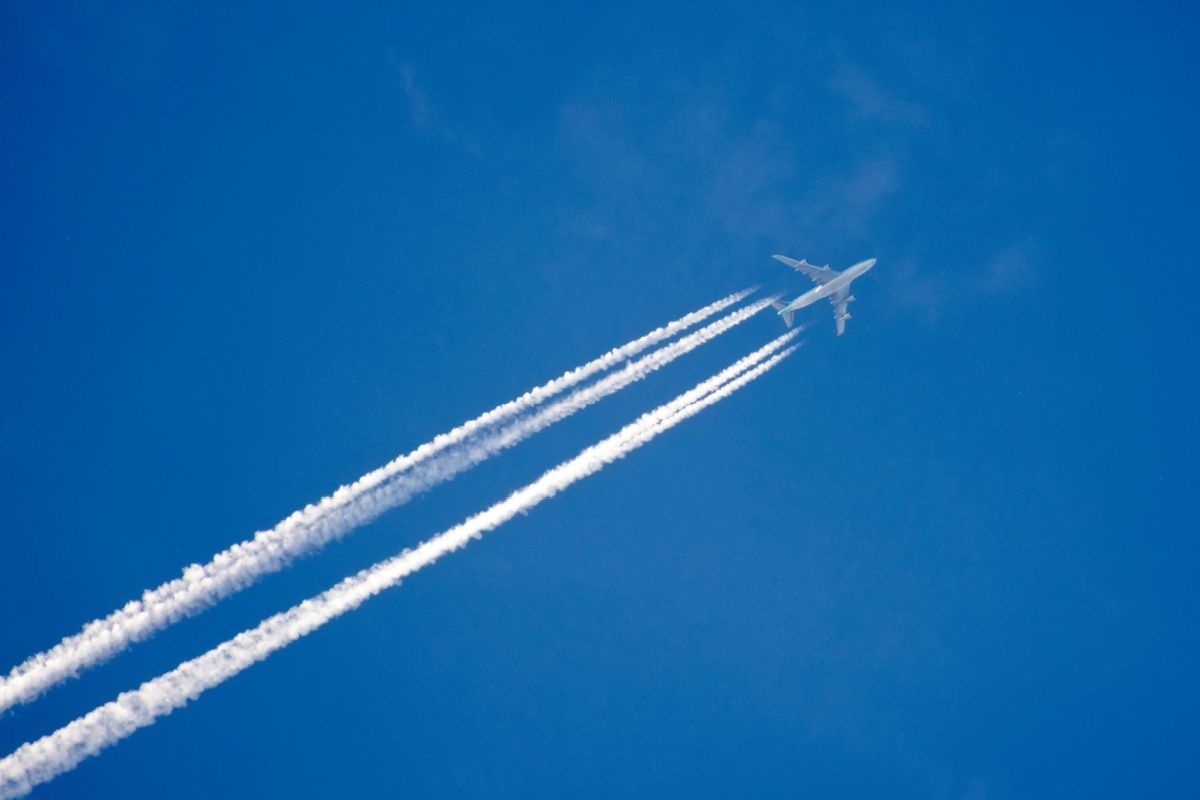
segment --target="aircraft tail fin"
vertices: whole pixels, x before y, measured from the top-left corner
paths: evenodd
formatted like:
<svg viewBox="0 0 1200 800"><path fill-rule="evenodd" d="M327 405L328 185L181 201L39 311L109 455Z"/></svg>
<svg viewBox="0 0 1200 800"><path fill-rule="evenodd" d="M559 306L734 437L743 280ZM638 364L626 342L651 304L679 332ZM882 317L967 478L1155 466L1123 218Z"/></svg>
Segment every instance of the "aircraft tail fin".
<svg viewBox="0 0 1200 800"><path fill-rule="evenodd" d="M785 311L787 306L783 303L779 301L772 301L771 305L779 314L788 328L792 327L795 310Z"/></svg>

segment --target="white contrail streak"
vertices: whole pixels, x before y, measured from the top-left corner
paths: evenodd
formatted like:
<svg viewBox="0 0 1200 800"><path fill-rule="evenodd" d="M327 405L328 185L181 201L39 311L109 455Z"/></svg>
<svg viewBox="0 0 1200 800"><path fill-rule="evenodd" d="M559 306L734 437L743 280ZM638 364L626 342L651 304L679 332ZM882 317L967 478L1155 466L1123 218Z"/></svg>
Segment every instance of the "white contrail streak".
<svg viewBox="0 0 1200 800"><path fill-rule="evenodd" d="M257 626L100 707L36 742L27 743L0 762L0 799L18 797L183 705L276 651L347 612L411 574L470 542L606 466L762 375L792 353L794 346L775 353L797 333L791 330L673 400L648 413L494 505L412 549L357 573L317 596L265 620Z"/></svg>
<svg viewBox="0 0 1200 800"><path fill-rule="evenodd" d="M47 651L33 655L0 680L0 712L33 699L48 688L116 655L127 647L278 570L294 558L318 548L429 487L478 462L481 458L450 471L425 471L423 481L406 481L390 488L385 486L395 477L420 466L435 462L434 457L534 408L546 400L680 332L744 299L754 290L744 290L728 296L611 351L469 421L339 489L322 500L290 515L274 527L221 551L205 564L185 567L182 576L150 590L104 618L89 623L77 634L68 637ZM575 402L557 407L558 411L542 425L521 428L523 435L512 433L520 426L514 426L490 453L505 447L588 404ZM592 402L617 388L594 395ZM631 375L629 366L620 374ZM762 301L751 306L758 311ZM675 350L676 357L687 350Z"/></svg>

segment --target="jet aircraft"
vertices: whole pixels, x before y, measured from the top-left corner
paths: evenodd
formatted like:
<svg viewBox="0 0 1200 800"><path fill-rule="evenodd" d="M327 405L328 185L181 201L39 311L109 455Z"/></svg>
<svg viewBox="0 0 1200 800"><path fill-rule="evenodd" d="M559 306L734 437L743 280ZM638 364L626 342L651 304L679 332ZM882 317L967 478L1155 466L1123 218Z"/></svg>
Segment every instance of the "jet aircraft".
<svg viewBox="0 0 1200 800"><path fill-rule="evenodd" d="M795 311L828 297L835 310L834 316L839 337L844 331L845 321L851 317L847 310L847 304L855 299L849 292L851 282L871 268L876 262L875 258L863 260L840 272L833 270L828 266L818 267L803 260L798 261L778 254L772 257L806 275L817 285L791 302L786 304L777 301L772 304L787 326L791 327Z"/></svg>

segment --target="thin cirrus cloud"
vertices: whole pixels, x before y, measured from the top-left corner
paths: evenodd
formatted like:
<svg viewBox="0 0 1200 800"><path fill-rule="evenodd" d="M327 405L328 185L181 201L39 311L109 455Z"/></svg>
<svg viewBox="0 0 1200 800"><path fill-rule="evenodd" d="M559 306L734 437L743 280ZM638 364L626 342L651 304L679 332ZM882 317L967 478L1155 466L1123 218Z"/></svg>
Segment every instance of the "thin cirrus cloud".
<svg viewBox="0 0 1200 800"><path fill-rule="evenodd" d="M483 150L476 138L460 125L452 125L442 110L417 82L415 66L392 55L390 59L391 66L398 75L401 92L408 107L413 128L419 132L431 132L446 142L459 148L468 155L476 159L483 158Z"/></svg>

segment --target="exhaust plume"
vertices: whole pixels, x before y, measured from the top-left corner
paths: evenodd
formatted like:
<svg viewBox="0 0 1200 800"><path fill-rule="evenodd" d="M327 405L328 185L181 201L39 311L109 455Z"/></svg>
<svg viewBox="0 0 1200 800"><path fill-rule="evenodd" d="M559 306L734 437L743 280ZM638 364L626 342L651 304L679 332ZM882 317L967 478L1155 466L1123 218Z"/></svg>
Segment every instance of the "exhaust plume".
<svg viewBox="0 0 1200 800"><path fill-rule="evenodd" d="M297 557L317 549L423 491L487 457L478 446L469 452L477 457L456 459L457 468L434 469L438 455L525 413L554 396L741 301L755 290L736 292L615 349L461 425L296 512L273 527L216 554L207 563L187 566L181 576L148 591L102 619L94 620L47 651L33 655L0 680L0 712L32 700L47 689L117 655L126 648L248 586L266 574L280 570ZM509 426L502 437L489 439L488 455L508 446L637 379L628 365L620 374L630 379L613 383L587 401L569 398L535 424ZM388 482L420 466L425 470L391 486ZM666 362L638 362L650 372ZM745 309L735 313L739 322L747 318ZM672 351L676 357L697 345ZM762 302L750 306L758 311Z"/></svg>
<svg viewBox="0 0 1200 800"><path fill-rule="evenodd" d="M797 333L791 330L669 402L648 413L494 505L410 550L357 573L317 596L263 621L257 626L100 707L40 740L26 744L0 762L0 798L18 797L194 699L199 695L396 584L406 577L535 506L632 451L765 373L787 357L796 346L776 352Z"/></svg>

